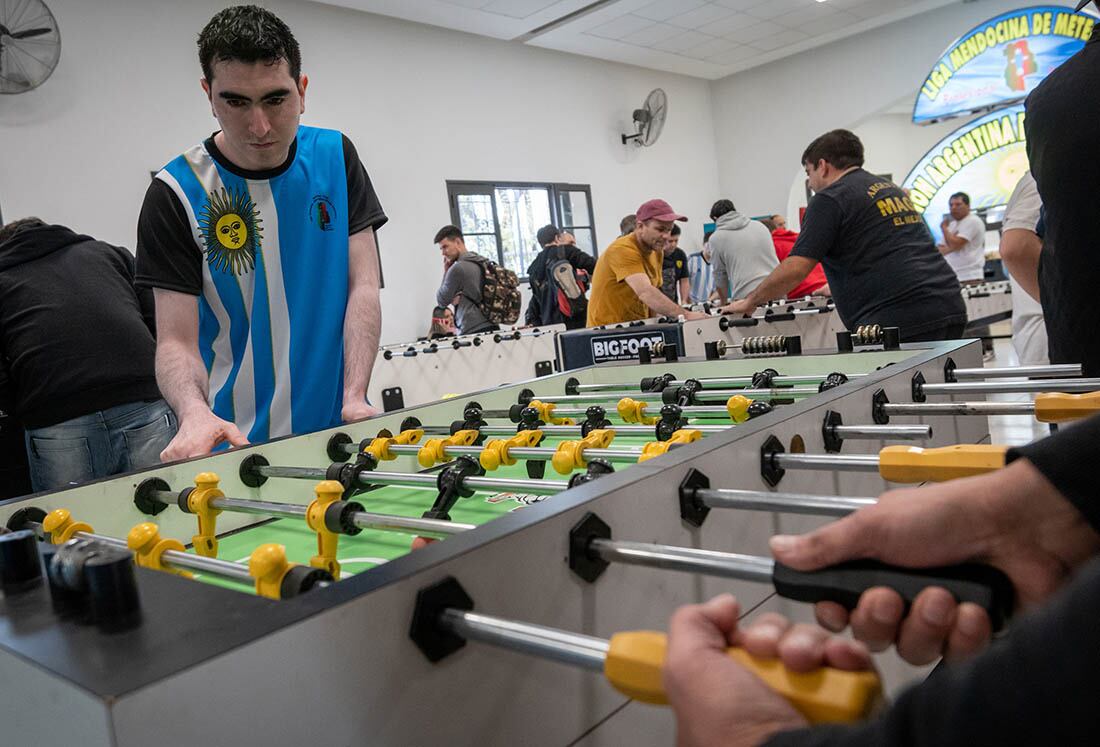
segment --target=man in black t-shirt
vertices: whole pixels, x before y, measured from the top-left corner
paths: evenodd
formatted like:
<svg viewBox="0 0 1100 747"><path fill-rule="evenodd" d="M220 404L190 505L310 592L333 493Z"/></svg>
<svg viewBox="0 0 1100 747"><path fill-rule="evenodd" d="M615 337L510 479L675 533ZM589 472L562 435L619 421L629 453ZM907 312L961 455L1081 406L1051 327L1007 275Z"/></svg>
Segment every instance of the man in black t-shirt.
<svg viewBox="0 0 1100 747"><path fill-rule="evenodd" d="M172 160L157 174L146 195L138 224L137 282L154 289L158 329L156 357L158 386L180 418L179 433L161 456L165 461L205 454L225 442L235 445L319 430L378 413L365 399L381 332L380 277L375 233L387 220L353 144L338 131L299 125L309 78L301 72L301 51L289 27L271 12L254 6L237 6L218 12L198 36L203 90L221 129Z"/></svg>
<svg viewBox="0 0 1100 747"><path fill-rule="evenodd" d="M1043 245L1039 270L1040 295L1049 339L1050 363L1081 363L1085 376L1100 376L1100 342L1093 313L1100 284L1100 134L1097 130L1100 114L1100 25L1096 25L1086 46L1049 75L1026 100L1027 147L1031 167L1043 204Z"/></svg>
<svg viewBox="0 0 1100 747"><path fill-rule="evenodd" d="M525 316L525 323L529 326L563 324L569 329L585 328L586 324L587 302L585 292L590 280L585 280L583 288L577 280L577 272L585 273L589 279L595 271L596 259L576 246L575 237L553 225L546 225L537 232L537 240L543 248L527 269L527 273L532 294ZM555 271L560 277L555 278Z"/></svg>
<svg viewBox="0 0 1100 747"><path fill-rule="evenodd" d="M681 230L679 226L674 224L671 235L663 253L662 278L662 285L661 289L665 296L674 302L682 305L690 303L690 276L686 253L677 246L681 235Z"/></svg>
<svg viewBox="0 0 1100 747"><path fill-rule="evenodd" d="M800 235L790 255L748 297L722 308L723 313L749 313L768 301L782 297L804 280L819 261L823 265L839 314L848 329L874 324L900 328L903 342L954 339L961 335L968 319L956 276L937 249L927 225L899 187L862 169L864 148L857 136L846 130L835 130L816 139L803 154L802 162L815 195L808 205Z"/></svg>

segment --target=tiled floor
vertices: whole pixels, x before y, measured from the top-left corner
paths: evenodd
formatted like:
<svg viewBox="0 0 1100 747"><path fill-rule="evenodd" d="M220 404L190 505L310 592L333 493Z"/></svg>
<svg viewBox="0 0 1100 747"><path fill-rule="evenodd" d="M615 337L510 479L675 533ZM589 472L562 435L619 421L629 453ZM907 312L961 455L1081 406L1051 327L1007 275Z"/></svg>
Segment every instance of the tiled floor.
<svg viewBox="0 0 1100 747"><path fill-rule="evenodd" d="M1025 444L1049 434L1049 427L1036 421L1032 416L1012 415L1014 416L989 416L991 443L1016 446ZM987 368L1003 368L1018 365L1017 357L1009 339L995 339L994 344L994 357L983 364ZM1025 402L1034 400L1034 394L1003 394L999 395L988 395L987 401ZM1000 331L994 327L995 332Z"/></svg>

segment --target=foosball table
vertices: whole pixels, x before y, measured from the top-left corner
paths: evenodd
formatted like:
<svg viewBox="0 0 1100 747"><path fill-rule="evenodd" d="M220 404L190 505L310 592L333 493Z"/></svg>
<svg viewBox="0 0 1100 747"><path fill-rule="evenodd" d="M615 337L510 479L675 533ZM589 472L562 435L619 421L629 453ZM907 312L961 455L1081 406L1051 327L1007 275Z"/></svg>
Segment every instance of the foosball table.
<svg viewBox="0 0 1100 747"><path fill-rule="evenodd" d="M437 339L387 345L378 350L367 396L376 406L386 411L396 410L438 400L447 395L475 391L491 386L522 381L552 373L556 370L555 337L566 329L562 325L442 337Z"/></svg>
<svg viewBox="0 0 1100 747"><path fill-rule="evenodd" d="M983 371L978 341L902 346L856 344L849 353L729 358L586 368L422 405L323 432L293 437L0 504L0 518L11 532L0 537L0 676L7 684L0 711L9 744L177 745L202 739L229 744L497 744L578 745L669 744L673 738L672 714L659 706L663 638L661 632L674 608L730 590L750 616L775 610L806 619L812 600L849 598L870 583L894 578L908 596L932 582L983 605L1000 621L1013 606L1003 580L981 568L941 569L931 575L861 564L804 575L771 562L766 542L775 532L802 532L872 502L887 486L976 475L1004 464L1004 448L988 446L987 414L1010 412L1056 422L1082 417L1098 407L1090 393L1100 387L1071 368ZM880 686L874 677L830 671L800 678L765 662L746 662L814 720L853 719L863 713ZM980 402L984 393L1036 391L1031 403ZM887 654L881 661L888 688L913 673Z"/></svg>

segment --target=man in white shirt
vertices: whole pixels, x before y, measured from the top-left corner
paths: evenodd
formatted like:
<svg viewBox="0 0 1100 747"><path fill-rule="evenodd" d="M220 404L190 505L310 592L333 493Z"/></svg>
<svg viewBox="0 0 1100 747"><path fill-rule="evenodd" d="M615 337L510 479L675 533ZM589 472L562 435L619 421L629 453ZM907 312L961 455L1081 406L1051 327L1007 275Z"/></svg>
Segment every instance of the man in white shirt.
<svg viewBox="0 0 1100 747"><path fill-rule="evenodd" d="M970 211L970 197L965 193L960 192L951 196L949 201L950 217L946 217L941 225L944 241L938 248L955 272L960 282L979 281L984 279L985 245L986 227L982 219Z"/></svg>
<svg viewBox="0 0 1100 747"><path fill-rule="evenodd" d="M1002 223L1001 252L1003 262L1012 282L1012 341L1021 365L1039 365L1049 363L1048 342L1044 321L1043 311L1038 299L1039 292L1038 271L1042 242L1036 232L1042 206L1035 180L1029 172L1023 176L1008 202Z"/></svg>

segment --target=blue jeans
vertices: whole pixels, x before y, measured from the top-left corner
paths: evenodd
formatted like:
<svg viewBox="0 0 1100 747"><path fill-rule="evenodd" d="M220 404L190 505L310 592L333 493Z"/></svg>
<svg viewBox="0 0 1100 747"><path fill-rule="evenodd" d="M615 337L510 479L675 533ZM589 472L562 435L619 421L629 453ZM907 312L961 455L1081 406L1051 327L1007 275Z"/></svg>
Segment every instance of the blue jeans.
<svg viewBox="0 0 1100 747"><path fill-rule="evenodd" d="M174 413L164 400L121 405L46 427L26 431L26 441L32 485L36 492L55 489L138 469L159 463L159 455L177 433L178 422Z"/></svg>

